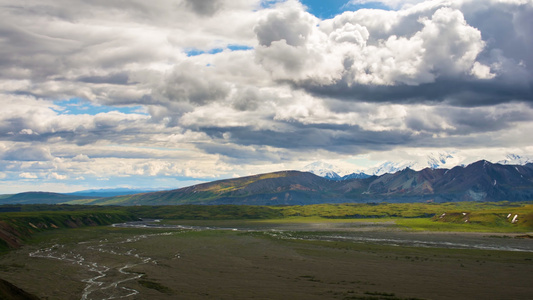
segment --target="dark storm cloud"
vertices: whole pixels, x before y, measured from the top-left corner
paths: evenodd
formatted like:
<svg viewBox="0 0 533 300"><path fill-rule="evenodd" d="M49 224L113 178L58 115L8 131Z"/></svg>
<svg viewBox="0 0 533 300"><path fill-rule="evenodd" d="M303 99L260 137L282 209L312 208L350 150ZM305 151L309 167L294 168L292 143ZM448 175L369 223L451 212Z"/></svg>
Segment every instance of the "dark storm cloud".
<svg viewBox="0 0 533 300"><path fill-rule="evenodd" d="M488 106L515 101L521 101L533 103L533 85L513 82L503 82L499 80L473 80L466 78L448 78L450 79L440 78L434 82L421 84L417 86L403 85L384 86L380 85L347 84L346 82L339 82L334 85L322 86L306 82L294 86L305 90L319 97L329 97L352 101L410 104L422 103L427 104L442 102L456 106L470 107L483 106Z"/></svg>
<svg viewBox="0 0 533 300"><path fill-rule="evenodd" d="M289 154L279 150L274 150L263 147L250 147L229 143L199 143L198 147L207 153L221 155L225 161L229 163L242 164L262 162L277 163L292 159Z"/></svg>
<svg viewBox="0 0 533 300"><path fill-rule="evenodd" d="M494 132L503 130L510 129L518 123L527 122L533 119L533 114L531 110L521 109L519 107L511 108L508 106L501 106L497 107L482 109L463 109L452 107L436 112L455 126L455 130L449 130L449 132L458 135L468 135L474 133Z"/></svg>
<svg viewBox="0 0 533 300"><path fill-rule="evenodd" d="M411 132L403 131L386 131L380 132L370 131L366 131L357 126L321 124L315 125L305 125L298 123L291 123L290 128L286 131L260 130L249 127L225 128L202 128L201 130L216 140L226 137L225 141L238 145L251 146L263 145L283 149L310 151L318 149L334 152L348 154L356 154L371 150L382 150L389 149L395 146L410 143L417 139L423 138L423 135L414 136ZM228 152L229 157L235 155ZM198 145L203 148L208 146ZM209 149L214 149L210 145Z"/></svg>
<svg viewBox="0 0 533 300"><path fill-rule="evenodd" d="M82 76L78 78L77 77L77 81L88 83L103 84L108 84L125 85L129 84L129 74L125 73L121 72L123 73L115 73L102 76Z"/></svg>
<svg viewBox="0 0 533 300"><path fill-rule="evenodd" d="M499 3L488 6L473 1L465 4L463 8L467 22L481 31L483 39L487 42L487 49L500 49L503 55L512 59L518 62L522 60L526 63L527 69L531 71L533 67L533 57L531 54L533 50L533 38L531 34L531 28L533 28L533 6L526 4L518 5L513 5L505 3ZM484 58L490 55L490 50L483 52L480 56Z"/></svg>
<svg viewBox="0 0 533 300"><path fill-rule="evenodd" d="M50 153L50 150L41 146L33 146L31 147L19 147L15 149L11 149L5 152L0 158L0 159L4 160L13 161L48 161L53 159L53 157Z"/></svg>
<svg viewBox="0 0 533 300"><path fill-rule="evenodd" d="M221 9L223 5L222 1L218 0L184 0L186 1L186 5L190 8L196 13L200 15L207 16L211 16L213 15Z"/></svg>

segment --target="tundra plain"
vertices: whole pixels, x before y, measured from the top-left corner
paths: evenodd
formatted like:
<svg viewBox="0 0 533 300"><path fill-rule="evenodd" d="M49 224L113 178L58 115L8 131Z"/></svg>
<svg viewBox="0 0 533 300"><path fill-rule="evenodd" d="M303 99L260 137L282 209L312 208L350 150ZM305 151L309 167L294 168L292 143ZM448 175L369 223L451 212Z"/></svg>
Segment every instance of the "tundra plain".
<svg viewBox="0 0 533 300"><path fill-rule="evenodd" d="M437 215L432 218L403 218L353 219L323 218L314 216L256 220L247 219L221 220L208 219L200 220L167 219L157 222L137 224L133 226L103 226L48 230L37 233L19 249L10 251L0 256L0 276L22 289L42 299L528 299L532 291L533 242L529 227L505 228L498 233L495 227L485 226L485 233L477 227L462 232L420 226L439 222ZM464 227L473 224L460 224L460 219L455 226Z"/></svg>

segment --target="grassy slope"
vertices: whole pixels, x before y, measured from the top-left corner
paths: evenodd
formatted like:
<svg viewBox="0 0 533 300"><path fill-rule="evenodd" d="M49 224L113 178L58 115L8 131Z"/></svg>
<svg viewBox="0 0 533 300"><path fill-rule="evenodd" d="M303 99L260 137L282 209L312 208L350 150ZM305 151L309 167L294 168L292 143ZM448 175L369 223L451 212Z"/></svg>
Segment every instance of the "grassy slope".
<svg viewBox="0 0 533 300"><path fill-rule="evenodd" d="M263 182L267 182L273 179L296 176L301 175L301 172L285 171L270 173L232 179L216 181L197 185L192 187L169 191L165 191L121 196L99 199L83 199L66 202L68 204L101 205L157 205L196 204L205 204L220 198L228 196L235 197L240 192L245 195L248 193L242 191L251 187L254 183Z"/></svg>
<svg viewBox="0 0 533 300"><path fill-rule="evenodd" d="M87 208L80 207L80 211L52 211L48 210L42 211L28 211L0 213L0 251L4 251L13 248L17 248L26 240L30 239L35 233L43 231L64 228L75 228L89 226L109 225L113 223L130 221L138 219L134 215L126 211L108 209L104 211L100 210L94 210L92 211ZM52 207L54 206L41 206L41 208Z"/></svg>

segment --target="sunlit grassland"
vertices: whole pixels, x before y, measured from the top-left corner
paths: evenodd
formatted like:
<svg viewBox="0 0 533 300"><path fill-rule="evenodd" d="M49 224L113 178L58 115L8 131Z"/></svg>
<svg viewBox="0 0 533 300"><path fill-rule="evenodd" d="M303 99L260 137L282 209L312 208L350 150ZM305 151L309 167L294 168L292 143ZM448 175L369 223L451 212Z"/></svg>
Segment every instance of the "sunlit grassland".
<svg viewBox="0 0 533 300"><path fill-rule="evenodd" d="M493 232L533 232L533 203L501 202L493 203L473 202L459 202L455 203L408 203L392 204L388 203L372 204L328 204L297 206L258 206L236 205L186 205L164 206L88 206L66 205L31 205L11 206L22 210L18 212L0 212L0 221L9 223L26 237L35 231L52 230L58 228L103 225L138 218L154 218L163 219L167 222L187 224L206 224L211 227L220 224L227 226L265 226L269 224L297 224L302 223L331 224L339 223L348 224L374 223L397 229L421 231Z"/></svg>
<svg viewBox="0 0 533 300"><path fill-rule="evenodd" d="M408 219L403 219L399 218L393 220L397 226L399 228L407 230L424 231L435 231L458 232L484 232L507 233L513 233L511 232L522 233L531 232L533 229L531 226L525 227L512 224L505 224L505 225L493 223L469 223L465 224L461 223L455 223L439 222L428 218Z"/></svg>
<svg viewBox="0 0 533 300"><path fill-rule="evenodd" d="M212 206L206 207L190 206L190 210L202 210L193 218L185 209L180 212L161 207L168 222L190 224L202 224L211 226L223 224L227 225L258 226L270 224L334 223L354 224L369 223L386 224L390 227L407 230L426 231L490 232L533 232L533 205L525 203L482 203L460 202L461 203L427 204L416 203L412 204L327 204L303 206L260 207L252 206ZM516 222L512 223L514 215L518 215ZM233 215L227 215L228 211L233 211Z"/></svg>
<svg viewBox="0 0 533 300"><path fill-rule="evenodd" d="M238 190L243 188L253 183L261 180L268 179L283 177L287 177L289 173L287 172L279 172L275 173L262 174L248 177L247 180L242 180L245 178L234 179L236 180L228 180L221 183L215 184L210 184L203 186L198 186L198 191L215 191L219 194L232 191Z"/></svg>

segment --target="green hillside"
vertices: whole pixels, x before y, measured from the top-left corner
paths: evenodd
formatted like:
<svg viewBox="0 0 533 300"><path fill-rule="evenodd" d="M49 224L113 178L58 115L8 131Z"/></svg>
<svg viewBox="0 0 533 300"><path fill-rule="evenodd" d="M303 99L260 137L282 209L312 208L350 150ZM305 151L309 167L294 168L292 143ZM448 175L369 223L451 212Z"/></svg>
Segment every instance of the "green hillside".
<svg viewBox="0 0 533 300"><path fill-rule="evenodd" d="M197 185L176 190L156 192L97 199L88 199L78 200L67 202L71 204L106 205L166 205L189 204L235 204L270 205L288 204L288 202L295 201L291 204L305 204L320 203L331 197L339 197L345 199L340 193L332 191L332 185L338 185L334 182L317 176L310 173L294 171L283 171L218 181Z"/></svg>

